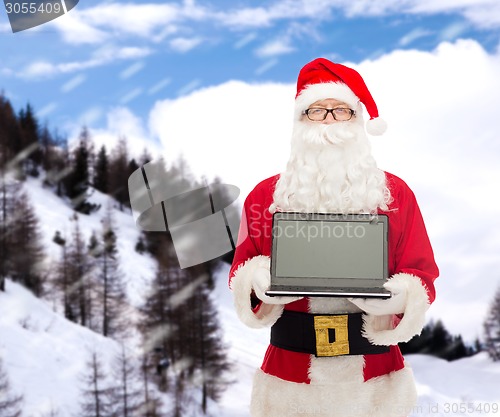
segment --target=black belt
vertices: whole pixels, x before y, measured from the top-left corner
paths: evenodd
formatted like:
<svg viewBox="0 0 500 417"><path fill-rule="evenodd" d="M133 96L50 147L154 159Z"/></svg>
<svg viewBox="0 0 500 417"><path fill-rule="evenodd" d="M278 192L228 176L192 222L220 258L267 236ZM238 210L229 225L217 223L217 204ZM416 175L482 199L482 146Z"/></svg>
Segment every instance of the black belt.
<svg viewBox="0 0 500 417"><path fill-rule="evenodd" d="M312 354L320 356L361 355L385 353L389 351L389 346L377 346L372 344L361 334L363 322L361 313L337 315L320 315L284 310L283 314L271 328L271 344L276 347L292 351Z"/></svg>

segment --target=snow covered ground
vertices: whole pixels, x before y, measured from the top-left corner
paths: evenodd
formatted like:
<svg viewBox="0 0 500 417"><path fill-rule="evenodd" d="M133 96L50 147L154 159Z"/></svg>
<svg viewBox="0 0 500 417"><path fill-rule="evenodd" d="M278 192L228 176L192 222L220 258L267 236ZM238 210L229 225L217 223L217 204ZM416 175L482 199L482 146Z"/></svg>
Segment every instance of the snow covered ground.
<svg viewBox="0 0 500 417"><path fill-rule="evenodd" d="M0 293L0 353L14 392L24 395L25 417L41 417L53 410L59 411L59 417L71 417L75 415L79 402L80 377L85 368L90 350L96 350L105 363L110 361L119 351L118 344L66 320L54 310L54 305L49 301L39 300L19 285L8 280L6 293ZM411 417L438 416L500 416L500 363L494 363L483 353L470 358L449 362L422 355L412 355L407 357L414 370L418 385L419 401L411 413ZM233 381L224 394L219 406L211 405L211 415L221 417L249 417L248 410L253 374L260 365L269 339L269 330L252 330L239 322L233 308L232 295L227 286L228 265L219 272L215 294L229 355L234 367L228 377ZM130 214L116 211L115 215L122 269L126 277L131 306L138 306L144 296L147 283L154 275L154 263L151 258L137 254L134 249L138 233ZM25 186L32 200L37 202L36 212L40 222L49 257L48 263L56 261L60 249L51 241L56 230L69 234L72 230L69 219L72 213L68 205L40 185L39 181L30 179ZM101 203L103 208L92 216L80 216L82 230L88 238L92 230L98 230L108 199L97 192L92 201ZM188 417L200 415L190 411Z"/></svg>
<svg viewBox="0 0 500 417"><path fill-rule="evenodd" d="M84 371L90 352L95 351L103 362L111 363L112 359L119 351L119 345L115 342L67 320L58 314L54 313L48 304L38 299L18 284L7 280L6 293L0 293L0 354L9 377L13 392L24 395L24 411L26 417L38 417L53 410L59 412L61 417L71 416L78 410L81 384L80 378Z"/></svg>

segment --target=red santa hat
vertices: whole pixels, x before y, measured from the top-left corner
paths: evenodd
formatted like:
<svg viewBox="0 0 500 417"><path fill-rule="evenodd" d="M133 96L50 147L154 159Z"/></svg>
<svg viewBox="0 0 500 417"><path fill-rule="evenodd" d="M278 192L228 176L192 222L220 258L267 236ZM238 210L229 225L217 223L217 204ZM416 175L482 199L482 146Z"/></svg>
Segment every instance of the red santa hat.
<svg viewBox="0 0 500 417"><path fill-rule="evenodd" d="M310 105L316 101L324 99L331 98L342 101L349 105L352 109L356 109L359 102L363 103L370 117L366 124L366 129L369 134L374 135L381 135L386 131L387 125L385 121L379 117L377 106L366 85L360 74L356 71L343 65L335 63L323 58L317 58L304 66L300 71L297 82L297 91L295 105L297 119L300 118L302 114Z"/></svg>

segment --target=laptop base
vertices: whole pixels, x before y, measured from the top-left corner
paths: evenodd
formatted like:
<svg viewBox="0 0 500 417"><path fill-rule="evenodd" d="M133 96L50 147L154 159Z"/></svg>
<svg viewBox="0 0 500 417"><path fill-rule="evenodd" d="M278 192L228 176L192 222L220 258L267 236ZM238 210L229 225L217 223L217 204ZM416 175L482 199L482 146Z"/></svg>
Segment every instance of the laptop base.
<svg viewBox="0 0 500 417"><path fill-rule="evenodd" d="M314 288L303 289L291 287L282 287L278 288L272 288L264 293L271 297L277 296L322 297L362 298L376 298L387 299L391 297L391 293L383 288L371 288L373 289L365 288L361 289L357 288L344 288L340 289L322 288L312 289Z"/></svg>

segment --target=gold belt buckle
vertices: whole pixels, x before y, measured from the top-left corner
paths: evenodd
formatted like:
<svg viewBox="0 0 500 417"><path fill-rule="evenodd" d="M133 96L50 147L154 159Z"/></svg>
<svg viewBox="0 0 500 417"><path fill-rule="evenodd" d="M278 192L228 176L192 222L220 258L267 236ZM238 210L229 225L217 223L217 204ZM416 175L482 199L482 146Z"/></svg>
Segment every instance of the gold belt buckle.
<svg viewBox="0 0 500 417"><path fill-rule="evenodd" d="M316 336L316 350L317 356L336 356L349 354L348 327L348 315L340 315L336 316L314 316L314 325ZM330 343L329 330L335 330L335 341Z"/></svg>

